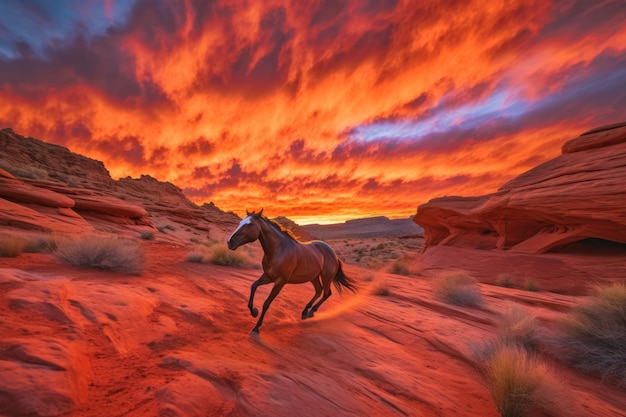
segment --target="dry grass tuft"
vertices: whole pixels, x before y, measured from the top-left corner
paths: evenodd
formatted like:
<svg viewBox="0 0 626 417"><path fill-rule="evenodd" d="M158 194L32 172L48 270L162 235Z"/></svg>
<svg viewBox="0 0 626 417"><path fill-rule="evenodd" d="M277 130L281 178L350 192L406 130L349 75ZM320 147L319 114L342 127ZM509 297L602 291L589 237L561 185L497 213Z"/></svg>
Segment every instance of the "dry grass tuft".
<svg viewBox="0 0 626 417"><path fill-rule="evenodd" d="M454 272L449 272L442 275L433 282L433 292L438 299L450 304L468 306L477 306L483 304L483 300L478 288L476 281L464 273Z"/></svg>
<svg viewBox="0 0 626 417"><path fill-rule="evenodd" d="M206 256L206 253L203 253L194 251L189 253L188 253L186 257L186 261L196 263L204 263L204 260Z"/></svg>
<svg viewBox="0 0 626 417"><path fill-rule="evenodd" d="M524 282L524 289L528 291L536 292L539 291L539 284L537 280L531 277L527 277Z"/></svg>
<svg viewBox="0 0 626 417"><path fill-rule="evenodd" d="M496 322L498 339L505 344L517 345L521 347L530 348L535 348L537 341L537 331L538 325L536 316L520 306L516 304L509 304Z"/></svg>
<svg viewBox="0 0 626 417"><path fill-rule="evenodd" d="M626 385L626 286L622 283L614 283L609 285L593 287L593 296L585 303L575 308L563 323L566 335L562 342L571 360L583 371L600 371L604 377L616 378L622 385Z"/></svg>
<svg viewBox="0 0 626 417"><path fill-rule="evenodd" d="M522 417L537 412L547 412L556 415L562 415L563 407L562 397L558 383L546 365L519 346L500 344L484 362L484 371L487 378L491 394L502 417Z"/></svg>
<svg viewBox="0 0 626 417"><path fill-rule="evenodd" d="M130 240L103 236L90 235L78 237L70 237L59 240L57 249L54 253L57 258L70 265L82 267L90 267L133 274L140 274L143 268L144 255L142 249L137 243Z"/></svg>
<svg viewBox="0 0 626 417"><path fill-rule="evenodd" d="M502 273L497 276L494 282L495 285L507 288L510 288L514 286L515 282L514 277L513 279L512 275L506 273Z"/></svg>
<svg viewBox="0 0 626 417"><path fill-rule="evenodd" d="M391 292L389 286L386 282L380 282L375 285L372 289L372 293L373 295L382 296L390 296Z"/></svg>
<svg viewBox="0 0 626 417"><path fill-rule="evenodd" d="M59 237L52 234L48 234L37 237L29 239L26 244L24 248L24 252L29 253L48 253L53 252L56 250Z"/></svg>
<svg viewBox="0 0 626 417"><path fill-rule="evenodd" d="M199 251L193 251L188 254L186 259L188 262L209 263L225 266L240 267L248 267L250 262L248 257L241 252L231 251L225 244L217 243L207 248L203 248Z"/></svg>
<svg viewBox="0 0 626 417"><path fill-rule="evenodd" d="M398 261L393 262L390 267L390 272L394 274L406 276L410 275L410 271L409 267L405 261L401 260L396 260Z"/></svg>
<svg viewBox="0 0 626 417"><path fill-rule="evenodd" d="M244 255L239 252L233 251L228 248L225 244L216 244L209 248L208 260L212 263L218 265L238 267L244 267L248 262L248 258Z"/></svg>
<svg viewBox="0 0 626 417"><path fill-rule="evenodd" d="M24 238L16 236L8 236L4 235L0 237L0 257L9 257L14 258L19 256L24 250L26 246L27 242Z"/></svg>
<svg viewBox="0 0 626 417"><path fill-rule="evenodd" d="M141 230L140 235L141 239L146 240L153 240L155 239L155 235L153 231L144 231L146 230L142 231Z"/></svg>

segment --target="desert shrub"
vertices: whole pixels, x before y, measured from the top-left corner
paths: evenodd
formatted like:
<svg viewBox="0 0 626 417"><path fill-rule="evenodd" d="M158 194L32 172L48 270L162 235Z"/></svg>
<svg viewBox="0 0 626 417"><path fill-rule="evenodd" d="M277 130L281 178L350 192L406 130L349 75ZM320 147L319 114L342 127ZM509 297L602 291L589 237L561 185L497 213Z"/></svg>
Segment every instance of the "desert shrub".
<svg viewBox="0 0 626 417"><path fill-rule="evenodd" d="M211 247L208 256L209 263L210 262L217 265L230 266L240 267L244 266L247 262L247 257L238 252L230 250L225 244L216 244Z"/></svg>
<svg viewBox="0 0 626 417"><path fill-rule="evenodd" d="M563 325L566 335L562 342L570 359L583 371L600 371L603 376L615 378L626 386L626 286L622 283L614 283L606 286L595 286L591 297L587 302L575 308L564 321Z"/></svg>
<svg viewBox="0 0 626 417"><path fill-rule="evenodd" d="M513 277L509 274L505 273L498 275L495 280L495 284L499 286L509 288L514 286L514 281Z"/></svg>
<svg viewBox="0 0 626 417"><path fill-rule="evenodd" d="M377 284L373 287L372 292L373 295L382 296L389 296L391 293L390 289L387 283L383 282Z"/></svg>
<svg viewBox="0 0 626 417"><path fill-rule="evenodd" d="M153 240L155 239L155 235L153 231L141 231L140 235L141 239L148 240Z"/></svg>
<svg viewBox="0 0 626 417"><path fill-rule="evenodd" d="M537 328L538 326L536 316L520 306L516 304L509 304L505 309L499 318L496 323L498 339L504 343L529 348L534 347L537 341Z"/></svg>
<svg viewBox="0 0 626 417"><path fill-rule="evenodd" d="M434 280L433 285L433 291L436 297L444 302L457 305L474 306L482 304L482 297L479 291L476 281L464 273L449 272Z"/></svg>
<svg viewBox="0 0 626 417"><path fill-rule="evenodd" d="M536 292L539 291L539 284L537 280L531 277L527 277L524 282L524 289L528 291Z"/></svg>
<svg viewBox="0 0 626 417"><path fill-rule="evenodd" d="M199 252L191 252L186 256L186 260L189 262L199 263L203 263L206 256L207 255Z"/></svg>
<svg viewBox="0 0 626 417"><path fill-rule="evenodd" d="M0 236L0 257L10 257L14 258L18 256L23 252L27 242L24 238L17 236Z"/></svg>
<svg viewBox="0 0 626 417"><path fill-rule="evenodd" d="M70 265L82 267L89 267L135 274L140 274L143 266L144 257L141 248L137 243L130 240L112 237L88 235L79 237L70 237L59 240L57 248L54 253L57 258Z"/></svg>
<svg viewBox="0 0 626 417"><path fill-rule="evenodd" d="M391 273L401 275L407 276L411 273L408 266L405 262L401 260L397 260L391 264L390 271Z"/></svg>
<svg viewBox="0 0 626 417"><path fill-rule="evenodd" d="M35 237L27 240L25 245L23 251L27 253L47 253L52 252L57 249L57 244L58 238L51 234L43 236Z"/></svg>
<svg viewBox="0 0 626 417"><path fill-rule="evenodd" d="M562 396L557 382L546 365L521 347L512 345L500 344L495 347L490 356L484 359L483 365L491 395L502 417L522 417L538 411L556 415L562 415Z"/></svg>
<svg viewBox="0 0 626 417"><path fill-rule="evenodd" d="M249 258L241 252L232 251L224 244L217 243L219 244L214 244L207 249L203 247L201 251L193 251L188 254L186 258L187 262L208 263L212 263L217 265L239 267L247 266L249 262Z"/></svg>

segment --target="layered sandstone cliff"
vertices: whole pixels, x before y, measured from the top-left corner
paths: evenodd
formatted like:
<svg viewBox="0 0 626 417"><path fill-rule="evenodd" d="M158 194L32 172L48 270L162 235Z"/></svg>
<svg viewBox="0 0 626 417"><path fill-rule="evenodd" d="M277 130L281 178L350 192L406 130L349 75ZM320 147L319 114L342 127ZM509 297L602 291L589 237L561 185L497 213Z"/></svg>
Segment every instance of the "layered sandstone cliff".
<svg viewBox="0 0 626 417"><path fill-rule="evenodd" d="M477 197L444 197L434 199L418 207L414 221L425 229L424 249L434 245L444 245L541 253L559 249L576 242L593 240L626 244L626 122L591 130L565 143L561 155L526 172L505 184L493 194Z"/></svg>

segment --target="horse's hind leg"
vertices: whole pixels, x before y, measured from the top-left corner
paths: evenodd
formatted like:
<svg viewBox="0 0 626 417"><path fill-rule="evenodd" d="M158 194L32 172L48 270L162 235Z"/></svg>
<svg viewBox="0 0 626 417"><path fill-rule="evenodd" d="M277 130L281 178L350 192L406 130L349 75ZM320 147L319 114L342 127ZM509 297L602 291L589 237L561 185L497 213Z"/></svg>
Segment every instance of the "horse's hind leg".
<svg viewBox="0 0 626 417"><path fill-rule="evenodd" d="M305 318L313 317L314 313L313 311L309 311L314 302L322 293L323 288L319 276L311 281L315 289L315 294L305 307L302 313L302 319L307 319Z"/></svg>
<svg viewBox="0 0 626 417"><path fill-rule="evenodd" d="M330 287L332 280L332 276L329 277L327 276L322 275L323 290L324 292L323 296L317 304L316 304L310 309L309 314L311 318L318 309L332 294L331 288Z"/></svg>
<svg viewBox="0 0 626 417"><path fill-rule="evenodd" d="M312 317L314 314L318 309L332 294L332 292L330 288L325 288L324 290L324 294L321 300L316 304L312 307L309 313L309 317Z"/></svg>
<svg viewBox="0 0 626 417"><path fill-rule="evenodd" d="M256 290L259 285L264 285L269 283L273 281L265 274L262 274L260 278L255 281L251 286L251 291L248 306L252 316L255 317L258 315L258 308L253 307L253 303L254 297Z"/></svg>

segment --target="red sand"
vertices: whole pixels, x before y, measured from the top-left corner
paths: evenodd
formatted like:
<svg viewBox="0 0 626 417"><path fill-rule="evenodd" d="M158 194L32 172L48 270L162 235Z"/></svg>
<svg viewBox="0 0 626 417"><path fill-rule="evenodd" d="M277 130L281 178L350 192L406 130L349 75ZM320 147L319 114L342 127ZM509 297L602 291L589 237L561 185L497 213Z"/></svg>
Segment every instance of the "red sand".
<svg viewBox="0 0 626 417"><path fill-rule="evenodd" d="M462 268L484 282L495 275L505 261L510 268L549 266L551 277L538 277L541 286L553 280L565 282L572 269L582 274L587 266L593 270L595 264L558 255L503 259L503 253L445 248L432 250L415 260L418 276L402 277L347 265L346 272L361 282L359 293L334 294L313 319L301 321L299 315L314 290L310 285L286 286L269 311L259 336L248 335L255 322L246 307L250 283L259 276L259 271L184 262L189 249L165 243L142 242L147 253L146 268L140 277L63 265L49 254L23 254L16 259L0 258L0 388L0 415L65 415L73 417L120 416L295 416L498 416L482 375L474 368L470 345L494 336L494 318L513 299L540 316L545 331L582 297L546 292L535 293L480 284L487 305L483 308L454 307L434 300L429 279L442 269ZM584 375L546 355L562 383L567 406L564 416L625 416L626 396L623 389L602 382L595 376ZM613 277L626 277L623 257L620 263L608 262ZM375 296L372 290L383 283L390 288L390 296ZM270 288L260 287L255 303L259 308Z"/></svg>

